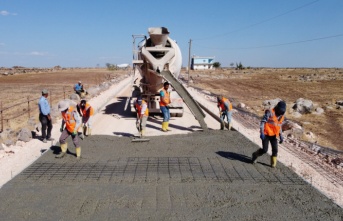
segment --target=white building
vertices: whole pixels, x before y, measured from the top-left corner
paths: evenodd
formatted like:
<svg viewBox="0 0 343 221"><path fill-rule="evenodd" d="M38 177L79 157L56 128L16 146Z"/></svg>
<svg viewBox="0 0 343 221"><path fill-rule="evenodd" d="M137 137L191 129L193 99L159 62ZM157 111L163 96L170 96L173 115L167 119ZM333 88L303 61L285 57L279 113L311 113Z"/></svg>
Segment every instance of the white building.
<svg viewBox="0 0 343 221"><path fill-rule="evenodd" d="M191 69L194 70L200 70L213 69L213 65L215 57L207 57L193 56L191 60Z"/></svg>

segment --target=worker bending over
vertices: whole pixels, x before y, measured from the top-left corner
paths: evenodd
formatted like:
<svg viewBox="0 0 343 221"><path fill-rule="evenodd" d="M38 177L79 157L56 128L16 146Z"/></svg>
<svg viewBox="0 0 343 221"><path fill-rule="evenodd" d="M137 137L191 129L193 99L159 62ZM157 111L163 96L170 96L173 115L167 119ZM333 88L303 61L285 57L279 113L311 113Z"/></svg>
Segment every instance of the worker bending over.
<svg viewBox="0 0 343 221"><path fill-rule="evenodd" d="M225 116L227 119L228 124L227 129L230 130L231 130L232 124L231 122L232 118L232 105L230 101L226 98L220 95L220 96L217 97L217 101L218 103L217 105L219 109L220 121L220 129L223 130L224 130L225 122Z"/></svg>
<svg viewBox="0 0 343 221"><path fill-rule="evenodd" d="M164 86L160 92L160 109L163 115L162 130L164 132L170 131L169 129L170 111L169 109L171 101L170 98L170 92L168 91L169 87L169 83L165 81Z"/></svg>
<svg viewBox="0 0 343 221"><path fill-rule="evenodd" d="M81 124L81 121L79 115L75 109L71 106L69 106L69 103L65 101L60 101L58 105L58 110L61 112L62 116L62 122L60 130L62 133L59 139L59 141L61 145L61 151L57 156L56 154L56 158L60 158L64 157L67 151L67 146L66 139L71 135L73 143L75 147L76 151L76 155L77 159L80 159L81 155L81 148L79 144L78 136L77 135L77 131Z"/></svg>
<svg viewBox="0 0 343 221"><path fill-rule="evenodd" d="M77 110L78 112L82 117L82 123L83 127L82 128L82 132L80 136L81 139L84 139L84 135L85 136L91 135L92 127L92 123L94 112L94 110L90 104L84 99L83 98L77 106Z"/></svg>
<svg viewBox="0 0 343 221"><path fill-rule="evenodd" d="M143 136L144 138L146 125L149 114L148 106L146 102L140 98L138 98L135 103L135 107L137 114L136 126L139 132L140 132L140 137L142 138Z"/></svg>
<svg viewBox="0 0 343 221"><path fill-rule="evenodd" d="M279 136L280 142L279 140L280 145L283 141L282 130L282 123L284 119L284 115L286 110L286 103L283 101L279 101L277 105L272 109L266 110L260 124L260 137L262 141L262 149L258 149L257 151L252 154L252 164L256 163L258 157L263 155L263 154L267 153L268 149L269 142L271 143L272 149L271 163L271 167L275 168L277 163L277 159L278 147L277 137Z"/></svg>

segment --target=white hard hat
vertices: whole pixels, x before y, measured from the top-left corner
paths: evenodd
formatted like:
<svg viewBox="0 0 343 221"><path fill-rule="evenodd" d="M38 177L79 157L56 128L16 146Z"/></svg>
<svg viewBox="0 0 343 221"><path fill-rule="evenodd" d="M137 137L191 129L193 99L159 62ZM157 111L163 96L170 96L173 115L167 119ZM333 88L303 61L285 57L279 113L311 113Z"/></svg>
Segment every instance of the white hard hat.
<svg viewBox="0 0 343 221"><path fill-rule="evenodd" d="M69 107L69 103L67 101L63 100L59 102L58 105L58 109L60 112L65 110Z"/></svg>

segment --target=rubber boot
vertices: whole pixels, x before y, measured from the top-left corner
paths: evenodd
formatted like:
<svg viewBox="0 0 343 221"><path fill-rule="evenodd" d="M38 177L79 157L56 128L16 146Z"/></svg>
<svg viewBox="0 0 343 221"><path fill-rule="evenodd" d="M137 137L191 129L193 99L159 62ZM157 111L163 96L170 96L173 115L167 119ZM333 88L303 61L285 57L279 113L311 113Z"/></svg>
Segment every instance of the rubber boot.
<svg viewBox="0 0 343 221"><path fill-rule="evenodd" d="M145 134L145 130L143 128L141 131L141 136L139 137L144 138Z"/></svg>
<svg viewBox="0 0 343 221"><path fill-rule="evenodd" d="M91 136L91 133L92 129L90 128L88 128L88 136Z"/></svg>
<svg viewBox="0 0 343 221"><path fill-rule="evenodd" d="M76 150L76 155L77 159L80 159L81 157L81 147L77 147L75 148Z"/></svg>
<svg viewBox="0 0 343 221"><path fill-rule="evenodd" d="M63 144L60 145L61 149L61 151L57 156L56 154L55 158L62 158L66 155L67 149L67 143Z"/></svg>
<svg viewBox="0 0 343 221"><path fill-rule="evenodd" d="M277 161L277 156L271 156L271 167L274 168L276 167Z"/></svg>
<svg viewBox="0 0 343 221"><path fill-rule="evenodd" d="M169 122L166 122L166 129L167 131L171 131L169 128Z"/></svg>
<svg viewBox="0 0 343 221"><path fill-rule="evenodd" d="M225 125L224 121L221 121L220 124L220 130L224 130Z"/></svg>
<svg viewBox="0 0 343 221"><path fill-rule="evenodd" d="M230 131L232 127L232 123L228 123L228 130Z"/></svg>
<svg viewBox="0 0 343 221"><path fill-rule="evenodd" d="M167 128L166 130L167 124L169 122L162 122L162 130L163 132L167 132Z"/></svg>
<svg viewBox="0 0 343 221"><path fill-rule="evenodd" d="M83 129L83 133L86 137L87 135L87 126L84 126Z"/></svg>
<svg viewBox="0 0 343 221"><path fill-rule="evenodd" d="M263 150L261 149L259 149L253 153L252 156L252 164L256 164L257 163L257 159L258 157L263 155Z"/></svg>

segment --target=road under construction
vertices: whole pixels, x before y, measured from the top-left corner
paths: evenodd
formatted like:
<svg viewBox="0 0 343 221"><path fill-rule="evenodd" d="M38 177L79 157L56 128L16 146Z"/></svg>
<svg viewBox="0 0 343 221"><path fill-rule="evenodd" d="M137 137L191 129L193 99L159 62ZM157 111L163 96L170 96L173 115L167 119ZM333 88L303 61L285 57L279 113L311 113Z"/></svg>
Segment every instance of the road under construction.
<svg viewBox="0 0 343 221"><path fill-rule="evenodd" d="M94 120L93 135L81 141L82 151L82 160L76 160L72 141L68 139L69 153L62 159L56 159L55 155L59 150L59 144L55 144L37 160L0 189L0 220L7 220L343 220L343 209L289 168L279 163L275 169L271 168L269 156L259 157L259 163L251 165L251 155L259 146L240 133L240 129L234 121L234 131L220 131L218 121L207 113L204 121L208 130L204 130L189 108L185 107L183 116L172 118L170 124L171 131L166 133L159 130L162 119L160 115L149 116L146 135L151 141L142 143L131 142L131 137L138 134L135 125L135 118L129 109L125 107L132 92L130 87L132 80L128 79L127 84L119 90L103 105L99 105ZM207 109L216 108L214 103L202 106ZM89 102L96 106L95 99Z"/></svg>

